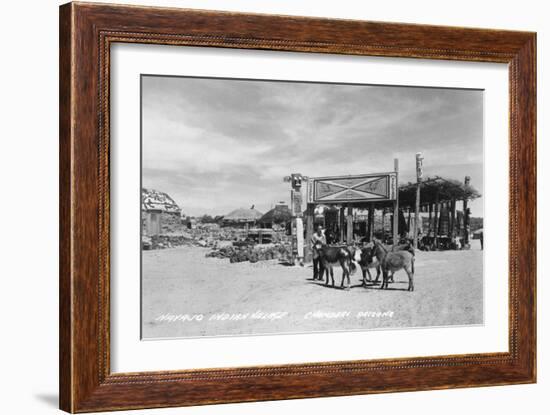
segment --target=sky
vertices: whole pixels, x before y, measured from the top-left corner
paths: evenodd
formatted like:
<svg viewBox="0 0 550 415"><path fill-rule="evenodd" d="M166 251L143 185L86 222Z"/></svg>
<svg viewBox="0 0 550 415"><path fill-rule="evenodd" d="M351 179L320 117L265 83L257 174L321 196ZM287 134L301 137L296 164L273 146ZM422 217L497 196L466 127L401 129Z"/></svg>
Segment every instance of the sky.
<svg viewBox="0 0 550 415"><path fill-rule="evenodd" d="M314 176L349 175L392 171L394 157L399 159L399 183L415 180L415 153L423 152L425 176L437 175L462 181L465 175L471 176L471 184L483 194L483 90L338 84L154 76L142 76L142 186L168 193L180 206L186 215L224 215L237 208L254 206L264 213L280 201L289 203L291 186L282 179L292 173ZM470 204L473 216L483 216L483 197Z"/></svg>

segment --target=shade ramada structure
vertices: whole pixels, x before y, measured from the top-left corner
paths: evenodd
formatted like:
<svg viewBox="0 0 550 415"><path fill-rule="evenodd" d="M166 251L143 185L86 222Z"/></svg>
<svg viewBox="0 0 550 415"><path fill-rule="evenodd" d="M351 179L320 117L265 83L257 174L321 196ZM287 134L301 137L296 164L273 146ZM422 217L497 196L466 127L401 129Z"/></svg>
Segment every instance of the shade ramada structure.
<svg viewBox="0 0 550 415"><path fill-rule="evenodd" d="M399 185L399 216L397 233L399 237L407 236L414 239L415 227L422 229L422 235L430 234L439 237L453 238L457 236L461 237L463 244L467 245L469 240L469 215L468 202L481 197L481 193L469 183L469 176L463 181L437 176L430 176L420 182L420 211L429 213L428 218L420 218L419 225L415 226L413 218L416 204L417 183L407 183ZM368 217L366 229L366 239L371 241L375 230L374 211L382 211L382 223L385 223L384 215L392 215L390 222L392 226L391 233L395 236L395 223L393 219L395 212L393 201L383 201L369 201L356 203L347 206L348 212L353 208L362 211L364 216L368 211ZM340 241L350 243L350 238L344 230L354 225L353 219L348 225L345 220L346 216L345 211L346 207L343 203L338 209L339 237ZM434 239L435 248L438 246L438 240ZM314 227L310 225L308 230L312 231ZM308 218L307 210L303 215ZM309 218L312 223L315 219ZM456 203L461 202L460 207ZM386 232L382 228L382 233Z"/></svg>
<svg viewBox="0 0 550 415"><path fill-rule="evenodd" d="M459 235L463 244L469 247L470 217L468 202L482 196L475 187L471 185L467 176L464 182L456 180L434 176L427 178L420 182L420 211L429 212L428 225L428 232L436 237L446 236L452 238ZM415 210L416 194L419 183L409 183L399 186L400 210L409 212L408 222L411 222L410 216ZM458 201L462 201L462 211L457 210ZM438 239L433 239L434 246L438 247Z"/></svg>
<svg viewBox="0 0 550 415"><path fill-rule="evenodd" d="M452 179L443 178L439 176L435 176L427 178L421 182L420 206L423 207L436 203L441 203L464 200L470 201L481 197L480 192L471 185ZM415 204L417 183L408 183L400 186L399 191L400 208L409 208L414 210Z"/></svg>

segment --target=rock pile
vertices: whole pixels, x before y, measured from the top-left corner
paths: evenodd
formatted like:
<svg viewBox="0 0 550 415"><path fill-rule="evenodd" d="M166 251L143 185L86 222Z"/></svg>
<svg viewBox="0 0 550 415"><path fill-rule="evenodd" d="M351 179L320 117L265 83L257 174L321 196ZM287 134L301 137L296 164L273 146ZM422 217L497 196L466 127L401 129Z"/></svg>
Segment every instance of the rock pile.
<svg viewBox="0 0 550 415"><path fill-rule="evenodd" d="M194 246L207 247L217 249L222 247L235 241L244 240L246 236L243 229L231 228L221 228L218 226L201 226L191 229L180 229L176 231L152 236L142 235L142 248L145 250L170 248L180 246Z"/></svg>
<svg viewBox="0 0 550 415"><path fill-rule="evenodd" d="M193 246L197 243L187 235L181 234L173 234L171 235L157 235L150 237L145 237L149 242L148 247L147 247L142 237L142 243L143 249L161 249L170 248L178 246Z"/></svg>
<svg viewBox="0 0 550 415"><path fill-rule="evenodd" d="M147 250L166 249L181 246L197 246L211 249L205 256L209 258L219 258L228 259L232 263L248 261L255 263L261 261L276 259L288 259L291 255L290 237L283 232L276 232L273 237L274 243L266 244L258 244L247 238L247 232L241 228L221 227L214 225L199 226L195 228L182 230L172 233L150 236L142 236L142 249Z"/></svg>
<svg viewBox="0 0 550 415"><path fill-rule="evenodd" d="M289 257L291 252L291 248L289 244L279 243L281 244L249 245L243 245L239 246L232 245L213 250L205 255L206 257L221 258L228 258L232 264L233 263L248 261L252 263L274 259L285 259Z"/></svg>

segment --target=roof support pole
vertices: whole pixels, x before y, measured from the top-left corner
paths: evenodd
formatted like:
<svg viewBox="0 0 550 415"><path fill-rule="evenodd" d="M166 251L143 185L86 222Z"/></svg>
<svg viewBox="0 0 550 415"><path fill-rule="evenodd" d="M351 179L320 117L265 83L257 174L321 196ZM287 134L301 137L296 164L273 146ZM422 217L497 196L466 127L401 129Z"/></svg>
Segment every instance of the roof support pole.
<svg viewBox="0 0 550 415"><path fill-rule="evenodd" d="M454 239L456 235L455 227L456 207L456 200L453 199L450 203L450 221L449 232L449 236Z"/></svg>
<svg viewBox="0 0 550 415"><path fill-rule="evenodd" d="M439 226L439 195L439 191L437 191L434 206L434 218L433 222L434 240L434 246L437 250L438 246Z"/></svg>
<svg viewBox="0 0 550 415"><path fill-rule="evenodd" d="M371 202L369 205L368 212L368 239L370 243L373 240L374 226L374 203Z"/></svg>
<svg viewBox="0 0 550 415"><path fill-rule="evenodd" d="M382 208L382 240L385 240L386 238L386 208Z"/></svg>
<svg viewBox="0 0 550 415"><path fill-rule="evenodd" d="M407 225L408 232L410 235L411 229L411 209L409 206L408 210ZM414 232L413 233L414 235Z"/></svg>
<svg viewBox="0 0 550 415"><path fill-rule="evenodd" d="M353 210L352 206L349 202L347 205L346 227L346 241L347 245L351 245L353 242Z"/></svg>
<svg viewBox="0 0 550 415"><path fill-rule="evenodd" d="M306 238L304 246L304 262L308 263L312 261L312 250L311 241L314 231L314 205L308 202L306 209L305 218L306 234Z"/></svg>
<svg viewBox="0 0 550 415"><path fill-rule="evenodd" d="M345 227L345 207L343 204L340 208L339 213L339 234L340 232L339 238L339 242L342 243L346 240Z"/></svg>
<svg viewBox="0 0 550 415"><path fill-rule="evenodd" d="M463 202L463 214L464 236L464 248L469 249L470 245L469 244L469 238L470 226L469 222L470 222L468 206L468 199L464 199ZM464 181L465 187L469 186L470 182L470 177L466 176Z"/></svg>
<svg viewBox="0 0 550 415"><path fill-rule="evenodd" d="M393 225L393 242L394 248L399 242L399 237L398 239L399 234L398 230L399 220L399 190L396 191L396 197L394 202ZM398 178L399 168L399 161L396 157L394 160L394 170L396 174L396 188L399 189L399 182Z"/></svg>
<svg viewBox="0 0 550 415"><path fill-rule="evenodd" d="M416 163L416 172L417 182L416 186L415 209L414 228L412 233L413 241L413 246L416 251L418 244L418 233L420 217L420 189L423 173L423 160L422 153L416 153L415 157ZM422 226L419 227L422 229ZM430 215L431 217L431 210Z"/></svg>

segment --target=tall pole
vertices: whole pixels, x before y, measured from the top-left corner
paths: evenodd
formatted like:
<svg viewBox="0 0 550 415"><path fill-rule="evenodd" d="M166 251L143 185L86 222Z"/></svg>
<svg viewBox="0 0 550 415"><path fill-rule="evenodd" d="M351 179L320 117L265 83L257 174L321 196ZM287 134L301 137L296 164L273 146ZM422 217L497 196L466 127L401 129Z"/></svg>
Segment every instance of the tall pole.
<svg viewBox="0 0 550 415"><path fill-rule="evenodd" d="M368 240L370 243L373 239L374 227L374 203L371 202L369 205L368 216Z"/></svg>
<svg viewBox="0 0 550 415"><path fill-rule="evenodd" d="M305 225L306 227L306 238L304 244L304 262L308 263L312 261L312 252L311 241L314 231L314 211L315 207L313 203L308 203L306 209Z"/></svg>
<svg viewBox="0 0 550 415"><path fill-rule="evenodd" d="M289 176L285 177L283 181L291 183L291 207L292 219L291 230L292 238L291 237L292 248L291 261L294 266L296 258L299 260L300 265L303 265L304 259L304 237L303 233L304 229L303 225L302 200L301 188L302 186L302 175L299 173L294 173Z"/></svg>
<svg viewBox="0 0 550 415"><path fill-rule="evenodd" d="M399 182L398 178L399 166L399 161L396 157L394 160L394 170L396 174L396 189L394 205L393 224L393 243L394 247L398 245L398 235L399 213Z"/></svg>
<svg viewBox="0 0 550 415"><path fill-rule="evenodd" d="M352 206L349 202L347 205L347 209L346 224L346 244L351 245L353 241L353 215Z"/></svg>
<svg viewBox="0 0 550 415"><path fill-rule="evenodd" d="M464 238L464 247L465 249L469 249L469 241L470 223L468 204L468 199L464 199L463 202L463 216ZM469 186L470 182L470 176L465 176L465 178L464 182L465 186Z"/></svg>
<svg viewBox="0 0 550 415"><path fill-rule="evenodd" d="M455 229L456 225L456 200L454 199L449 203L451 204L450 208L451 212L450 215L450 219L449 236L454 240L455 236L456 238L456 233Z"/></svg>
<svg viewBox="0 0 550 415"><path fill-rule="evenodd" d="M407 233L410 234L411 228L411 208L409 207L406 209L408 210L407 227Z"/></svg>
<svg viewBox="0 0 550 415"><path fill-rule="evenodd" d="M339 239L339 243L344 243L346 239L345 226L346 222L345 213L345 207L343 204L340 208L339 213L339 234L340 232Z"/></svg>
<svg viewBox="0 0 550 415"><path fill-rule="evenodd" d="M436 250L438 247L439 224L439 188L436 192L434 207L433 228L434 236L433 245Z"/></svg>
<svg viewBox="0 0 550 415"><path fill-rule="evenodd" d="M420 209L420 190L421 182L423 174L423 160L422 153L418 152L420 153L416 153L416 169L417 183L416 190L415 213L414 225L413 236L413 246L416 251L418 242L418 230L420 217L419 213Z"/></svg>
<svg viewBox="0 0 550 415"><path fill-rule="evenodd" d="M386 223L385 219L386 215L386 208L383 208L382 211L382 239L385 240L386 238L386 229L385 225Z"/></svg>
<svg viewBox="0 0 550 415"><path fill-rule="evenodd" d="M433 230L432 224L433 210L433 204L430 202L428 206L428 236L431 236L431 234Z"/></svg>

